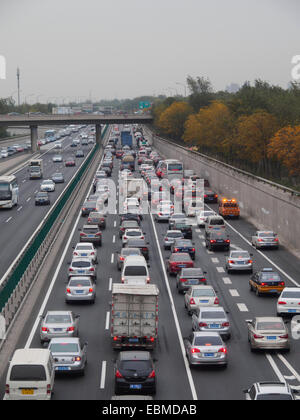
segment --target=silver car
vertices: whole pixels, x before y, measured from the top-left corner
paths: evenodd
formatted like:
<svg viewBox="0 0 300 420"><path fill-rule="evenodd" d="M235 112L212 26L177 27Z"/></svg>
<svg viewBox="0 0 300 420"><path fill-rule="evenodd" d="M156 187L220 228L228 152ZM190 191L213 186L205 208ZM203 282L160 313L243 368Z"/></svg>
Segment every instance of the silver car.
<svg viewBox="0 0 300 420"><path fill-rule="evenodd" d="M253 246L257 249L266 248L273 248L278 249L279 245L279 240L277 234L271 231L257 231L252 237L251 242Z"/></svg>
<svg viewBox="0 0 300 420"><path fill-rule="evenodd" d="M87 342L83 343L81 341L79 338L75 337L76 338L53 338L50 342L48 347L53 357L54 361L54 367L56 372L68 373L75 372L83 375L86 366L87 360Z"/></svg>
<svg viewBox="0 0 300 420"><path fill-rule="evenodd" d="M173 244L176 239L184 239L183 233L179 230L168 230L164 236L164 249L170 249L172 244Z"/></svg>
<svg viewBox="0 0 300 420"><path fill-rule="evenodd" d="M92 260L95 264L98 263L97 251L93 244L92 243L84 242L80 242L82 243L77 243L77 244L74 248L73 254L73 258L82 257L86 257L92 259Z"/></svg>
<svg viewBox="0 0 300 420"><path fill-rule="evenodd" d="M285 288L284 288L279 297L277 303L277 314L280 315L288 315L299 314L300 312L300 288L292 287L287 287Z"/></svg>
<svg viewBox="0 0 300 420"><path fill-rule="evenodd" d="M190 316L195 312L197 308L202 307L215 307L219 306L219 299L213 287L209 285L197 285L195 286L191 286L184 296L185 306Z"/></svg>
<svg viewBox="0 0 300 420"><path fill-rule="evenodd" d="M184 340L185 349L187 358L190 366L197 365L220 365L226 367L228 362L227 352L227 348L219 334L215 332L193 332L188 338Z"/></svg>
<svg viewBox="0 0 300 420"><path fill-rule="evenodd" d="M86 301L93 303L95 303L96 295L96 285L93 281L91 277L87 276L75 276L70 278L66 288L65 297L65 302L67 303L71 302Z"/></svg>
<svg viewBox="0 0 300 420"><path fill-rule="evenodd" d="M74 276L91 276L95 281L97 278L97 273L96 268L91 257L79 257L79 256L73 258L69 268L68 271L68 275L69 277Z"/></svg>
<svg viewBox="0 0 300 420"><path fill-rule="evenodd" d="M290 343L288 331L286 325L281 317L258 317L253 320L247 320L248 330L248 340L250 344L251 352L258 349L267 350L273 349L280 350L290 350Z"/></svg>
<svg viewBox="0 0 300 420"><path fill-rule="evenodd" d="M196 307L196 313L192 315L192 327L193 331L198 331L205 332L212 331L217 332L225 339L229 339L231 336L231 329L229 320L225 311L223 307Z"/></svg>
<svg viewBox="0 0 300 420"><path fill-rule="evenodd" d="M46 315L41 317L40 334L41 343L49 341L53 338L62 337L71 337L78 336L78 327L80 315L76 315L71 311L48 311Z"/></svg>
<svg viewBox="0 0 300 420"><path fill-rule="evenodd" d="M251 273L253 272L253 261L250 257L254 254L249 254L249 252L248 251L240 250L233 250L235 251L230 251L229 256L226 256L226 260L225 267L226 271L229 273L233 271L247 271Z"/></svg>
<svg viewBox="0 0 300 420"><path fill-rule="evenodd" d="M264 400L268 401L275 400L273 401L286 400L296 400L294 395L299 393L297 390L291 389L290 385L286 382L260 382L258 383L254 383L250 389L244 390L246 400Z"/></svg>

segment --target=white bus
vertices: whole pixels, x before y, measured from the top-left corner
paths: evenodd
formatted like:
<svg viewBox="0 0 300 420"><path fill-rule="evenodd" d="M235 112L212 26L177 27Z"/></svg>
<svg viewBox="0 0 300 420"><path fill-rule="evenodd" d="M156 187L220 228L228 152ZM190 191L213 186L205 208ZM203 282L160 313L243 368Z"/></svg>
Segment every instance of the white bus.
<svg viewBox="0 0 300 420"><path fill-rule="evenodd" d="M13 175L9 175L11 176L0 176L0 209L5 208L12 208L13 206L18 205L19 199L19 186L18 188L17 178Z"/></svg>
<svg viewBox="0 0 300 420"><path fill-rule="evenodd" d="M56 130L51 130L53 129L45 131L44 136L44 140L45 138L46 143L52 142L56 140Z"/></svg>
<svg viewBox="0 0 300 420"><path fill-rule="evenodd" d="M164 179L168 179L170 183L173 179L178 179L182 180L183 176L183 166L182 162L179 161L174 159L167 159L169 160L164 160L161 165L161 178Z"/></svg>

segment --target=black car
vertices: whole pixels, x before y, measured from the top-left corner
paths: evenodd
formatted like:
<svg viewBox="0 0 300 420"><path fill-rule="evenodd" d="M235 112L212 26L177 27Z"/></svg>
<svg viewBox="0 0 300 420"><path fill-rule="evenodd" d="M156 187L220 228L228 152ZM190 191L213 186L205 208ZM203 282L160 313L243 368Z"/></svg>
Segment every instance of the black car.
<svg viewBox="0 0 300 420"><path fill-rule="evenodd" d="M97 202L95 201L85 201L82 207L81 211L81 215L83 216L87 216L91 213L89 212L96 212L98 211Z"/></svg>
<svg viewBox="0 0 300 420"><path fill-rule="evenodd" d="M214 192L211 190L204 189L204 202L207 203L218 203L218 195Z"/></svg>
<svg viewBox="0 0 300 420"><path fill-rule="evenodd" d="M65 182L64 177L62 173L55 173L54 175L53 173L52 180L55 184L59 183L63 183Z"/></svg>
<svg viewBox="0 0 300 420"><path fill-rule="evenodd" d="M141 223L141 219L140 215L132 213L125 213L120 216L120 223L121 225L123 221L132 220L136 221L138 224L139 226Z"/></svg>
<svg viewBox="0 0 300 420"><path fill-rule="evenodd" d="M50 205L50 200L49 196L47 192L38 192L35 196L35 205Z"/></svg>
<svg viewBox="0 0 300 420"><path fill-rule="evenodd" d="M147 261L149 260L149 251L148 242L144 239L128 239L126 244L124 248L138 248L140 249L142 254Z"/></svg>
<svg viewBox="0 0 300 420"><path fill-rule="evenodd" d="M192 238L193 232L192 234L192 229L191 225L190 225L186 223L179 222L179 223L176 222L172 225L171 229L174 230L181 230L185 239L192 239Z"/></svg>
<svg viewBox="0 0 300 420"><path fill-rule="evenodd" d="M187 239L175 239L175 240L171 246L171 253L180 253L184 252L189 253L192 259L194 260L195 258L195 247L191 240Z"/></svg>
<svg viewBox="0 0 300 420"><path fill-rule="evenodd" d="M75 156L77 158L83 158L84 156L84 152L81 150L77 150Z"/></svg>
<svg viewBox="0 0 300 420"><path fill-rule="evenodd" d="M112 169L108 166L103 166L102 165L101 170L105 171L106 175L109 177L111 177L112 171Z"/></svg>
<svg viewBox="0 0 300 420"><path fill-rule="evenodd" d="M220 230L213 230L209 232L208 232L206 236L206 247L210 250L218 249L222 249L229 250L230 248L230 240L227 234L224 232Z"/></svg>
<svg viewBox="0 0 300 420"><path fill-rule="evenodd" d="M200 268L183 268L180 273L177 274L177 277L176 286L179 293L183 293L187 291L191 286L198 285L205 285L207 284L207 280L205 276L207 273Z"/></svg>
<svg viewBox="0 0 300 420"><path fill-rule="evenodd" d="M115 381L115 394L121 394L136 393L147 394L147 395L156 393L156 378L154 364L150 353L146 351L121 351L119 354L114 367Z"/></svg>

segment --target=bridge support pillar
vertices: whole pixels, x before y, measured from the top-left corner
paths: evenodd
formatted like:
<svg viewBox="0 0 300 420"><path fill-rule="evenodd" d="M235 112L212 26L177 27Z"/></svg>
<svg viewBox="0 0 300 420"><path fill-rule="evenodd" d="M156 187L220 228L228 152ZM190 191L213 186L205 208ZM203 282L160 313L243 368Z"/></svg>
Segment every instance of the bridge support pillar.
<svg viewBox="0 0 300 420"><path fill-rule="evenodd" d="M38 132L38 126L30 126L31 136L31 149L32 153L36 153L37 151Z"/></svg>
<svg viewBox="0 0 300 420"><path fill-rule="evenodd" d="M100 145L101 145L101 124L97 124L95 125L96 129L96 143Z"/></svg>

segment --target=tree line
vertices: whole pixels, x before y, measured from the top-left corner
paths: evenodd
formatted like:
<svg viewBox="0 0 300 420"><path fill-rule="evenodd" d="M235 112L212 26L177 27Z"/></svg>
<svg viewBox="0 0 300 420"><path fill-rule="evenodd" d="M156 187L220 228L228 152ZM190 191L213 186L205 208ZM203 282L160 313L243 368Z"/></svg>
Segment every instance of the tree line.
<svg viewBox="0 0 300 420"><path fill-rule="evenodd" d="M234 166L287 185L298 188L300 184L300 85L292 82L287 89L273 85L261 80L256 80L252 86L248 81L235 93L224 91L215 92L209 80L201 77L195 79L189 76L187 82L190 95L186 98L168 98L155 102L152 109L154 120L154 126L157 132L177 142L194 148L200 152L216 158Z"/></svg>

